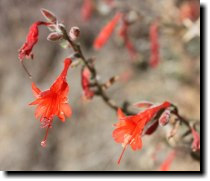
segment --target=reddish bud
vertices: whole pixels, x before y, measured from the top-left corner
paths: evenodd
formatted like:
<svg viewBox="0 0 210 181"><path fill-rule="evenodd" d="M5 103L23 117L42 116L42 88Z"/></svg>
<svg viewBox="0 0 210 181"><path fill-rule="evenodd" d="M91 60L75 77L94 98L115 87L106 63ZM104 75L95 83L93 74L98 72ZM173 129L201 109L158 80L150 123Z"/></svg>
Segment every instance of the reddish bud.
<svg viewBox="0 0 210 181"><path fill-rule="evenodd" d="M47 20L52 23L56 23L57 19L55 15L50 11L46 9L42 8L41 11L42 14L46 19Z"/></svg>
<svg viewBox="0 0 210 181"><path fill-rule="evenodd" d="M193 136L192 149L194 152L200 150L200 137L198 133L196 132L194 128L191 128L191 131Z"/></svg>
<svg viewBox="0 0 210 181"><path fill-rule="evenodd" d="M79 27L72 27L69 32L69 35L72 41L74 41L78 38L80 34L80 30Z"/></svg>
<svg viewBox="0 0 210 181"><path fill-rule="evenodd" d="M159 121L159 125L162 126L164 126L169 122L170 118L171 111L168 109L166 109L161 115L158 121Z"/></svg>
<svg viewBox="0 0 210 181"><path fill-rule="evenodd" d="M47 38L47 40L51 41L55 41L59 40L64 36L62 34L55 32L51 33L50 33Z"/></svg>

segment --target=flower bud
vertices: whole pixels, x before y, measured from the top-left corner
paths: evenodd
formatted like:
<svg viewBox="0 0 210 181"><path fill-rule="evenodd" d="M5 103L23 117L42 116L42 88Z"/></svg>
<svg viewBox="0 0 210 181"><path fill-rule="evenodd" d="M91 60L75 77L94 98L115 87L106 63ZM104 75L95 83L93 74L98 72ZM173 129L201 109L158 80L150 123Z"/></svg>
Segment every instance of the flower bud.
<svg viewBox="0 0 210 181"><path fill-rule="evenodd" d="M51 41L55 41L59 40L64 36L62 34L55 32L51 33L50 33L47 38L47 40Z"/></svg>
<svg viewBox="0 0 210 181"><path fill-rule="evenodd" d="M200 137L197 131L193 128L191 128L191 130L193 137L193 141L191 146L193 151L193 152L201 150L200 149Z"/></svg>
<svg viewBox="0 0 210 181"><path fill-rule="evenodd" d="M57 19L55 15L50 11L46 9L42 8L41 11L41 12L43 15L49 22L56 23Z"/></svg>
<svg viewBox="0 0 210 181"><path fill-rule="evenodd" d="M72 27L69 32L69 35L72 41L74 41L78 38L80 34L80 30L79 27L75 27L77 26L73 27Z"/></svg>
<svg viewBox="0 0 210 181"><path fill-rule="evenodd" d="M159 119L159 125L161 126L165 126L169 121L170 117L170 113L171 113L169 109L166 109L162 114Z"/></svg>

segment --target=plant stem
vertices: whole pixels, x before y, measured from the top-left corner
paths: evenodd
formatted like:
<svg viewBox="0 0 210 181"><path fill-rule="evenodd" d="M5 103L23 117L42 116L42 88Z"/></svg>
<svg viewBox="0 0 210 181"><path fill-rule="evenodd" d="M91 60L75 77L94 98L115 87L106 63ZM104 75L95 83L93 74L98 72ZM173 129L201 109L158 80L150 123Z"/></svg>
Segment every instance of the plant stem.
<svg viewBox="0 0 210 181"><path fill-rule="evenodd" d="M72 47L75 53L77 53L85 65L89 70L91 72L92 78L94 82L93 84L97 87L97 93L96 95L101 97L104 102L111 108L116 111L120 108L127 114L129 115L134 114L134 113L128 110L127 107L129 106L119 106L110 98L108 96L104 90L103 88L103 84L100 83L97 78L97 72L93 64L90 64L90 63L85 57L81 49L80 45L77 44L70 39L67 33L65 28L64 27L60 27L62 31L63 35L63 38L69 42L69 43ZM125 102L127 102L126 100Z"/></svg>

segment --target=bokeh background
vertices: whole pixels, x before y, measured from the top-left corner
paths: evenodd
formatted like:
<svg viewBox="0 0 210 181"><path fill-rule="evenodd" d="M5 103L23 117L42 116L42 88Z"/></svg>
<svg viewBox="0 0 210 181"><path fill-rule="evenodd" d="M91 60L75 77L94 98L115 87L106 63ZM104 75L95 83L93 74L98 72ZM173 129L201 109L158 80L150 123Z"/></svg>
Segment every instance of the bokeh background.
<svg viewBox="0 0 210 181"><path fill-rule="evenodd" d="M88 21L84 21L81 15L82 0L64 0L60 1L44 0L0 0L0 7L0 102L0 170L84 170L157 170L171 149L168 145L166 136L172 127L159 128L153 136L143 138L143 150L134 152L128 147L119 167L116 162L122 150L121 145L115 143L112 137L113 125L117 120L116 112L112 111L98 96L88 102L84 102L82 98L82 91L80 83L80 67L69 70L68 79L70 86L69 100L73 110L73 116L64 123L55 119L49 135L47 148L43 149L40 144L46 130L40 128L40 122L34 118L34 108L27 105L34 99L31 89L31 82L22 68L18 59L18 50L24 42L30 25L35 21L44 19L39 10L44 7L55 13L68 29L72 26L79 26L81 31L80 42L86 57L95 57L95 65L100 75L100 80L105 81L114 75L121 75L121 79L108 90L108 95L120 104L125 100L133 103L144 100L154 102L171 101L179 107L180 113L191 120L200 120L200 56L199 17L188 26L183 24L180 20L179 5L181 1L173 0L145 1L141 0L117 1L121 8L126 7L140 12L142 19L130 27L130 34L140 56L136 62L132 62L127 51L122 45L114 34L105 47L99 51L94 51L92 44L99 31L113 16L116 10L107 8L103 1L96 1L96 6L92 16ZM33 51L35 56L34 60L26 60L25 62L33 77L33 81L43 90L49 87L62 70L64 58L70 54L69 49L64 49L57 43L50 42L45 39L49 33L48 29L40 26L40 36L39 41ZM149 34L149 25L158 16L166 23L161 26L159 38L160 46L160 57L161 61L157 68L153 69L141 62L148 62L150 53ZM182 149L177 155L171 166L170 170L200 170L200 162L192 157L188 149ZM186 33L191 34L189 39L185 40ZM195 33L190 32L194 28ZM157 158L153 159L155 153Z"/></svg>

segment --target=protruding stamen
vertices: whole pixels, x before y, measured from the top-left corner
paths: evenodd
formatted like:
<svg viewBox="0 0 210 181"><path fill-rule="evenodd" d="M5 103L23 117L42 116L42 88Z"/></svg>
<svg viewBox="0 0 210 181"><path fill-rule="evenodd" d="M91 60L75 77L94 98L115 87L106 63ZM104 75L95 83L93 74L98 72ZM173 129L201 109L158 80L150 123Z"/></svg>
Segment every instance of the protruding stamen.
<svg viewBox="0 0 210 181"><path fill-rule="evenodd" d="M22 66L27 74L28 74L28 75L31 80L32 76L31 75L25 66L22 60L21 62Z"/></svg>
<svg viewBox="0 0 210 181"><path fill-rule="evenodd" d="M49 124L47 128L46 133L44 138L41 142L41 146L44 147L46 147L47 138L48 136L49 128L51 128L51 124Z"/></svg>
<svg viewBox="0 0 210 181"><path fill-rule="evenodd" d="M117 163L120 164L120 162L124 153L127 146L127 143L124 147L122 152L119 158Z"/></svg>

